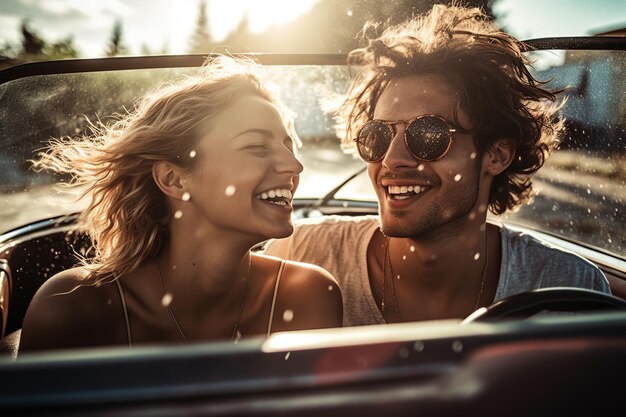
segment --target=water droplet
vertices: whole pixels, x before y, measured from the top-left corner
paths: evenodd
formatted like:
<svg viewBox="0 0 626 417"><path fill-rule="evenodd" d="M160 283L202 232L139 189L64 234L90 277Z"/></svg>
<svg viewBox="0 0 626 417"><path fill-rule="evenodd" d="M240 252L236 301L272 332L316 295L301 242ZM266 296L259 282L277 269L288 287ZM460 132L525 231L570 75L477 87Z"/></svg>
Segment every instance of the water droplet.
<svg viewBox="0 0 626 417"><path fill-rule="evenodd" d="M399 281L401 277L398 273L397 278Z"/></svg>
<svg viewBox="0 0 626 417"><path fill-rule="evenodd" d="M460 353L463 349L463 345L461 341L455 340L452 344L452 350L456 353Z"/></svg>
<svg viewBox="0 0 626 417"><path fill-rule="evenodd" d="M457 174L456 176L455 174L454 181L458 182L462 178L461 174Z"/></svg>
<svg viewBox="0 0 626 417"><path fill-rule="evenodd" d="M228 185L225 190L225 194L226 196L230 196L234 195L236 191L236 187L233 185Z"/></svg>
<svg viewBox="0 0 626 417"><path fill-rule="evenodd" d="M328 291L333 291L333 286L331 285L328 286Z"/></svg>
<svg viewBox="0 0 626 417"><path fill-rule="evenodd" d="M404 347L403 347L399 349L398 353L400 357L400 358L405 359L409 356L409 350Z"/></svg>
<svg viewBox="0 0 626 417"><path fill-rule="evenodd" d="M181 210L177 210L174 214L174 218L176 219L180 219L181 218L183 214Z"/></svg>
<svg viewBox="0 0 626 417"><path fill-rule="evenodd" d="M393 102L394 100L394 104L395 103L399 102L399 97L394 97Z"/></svg>
<svg viewBox="0 0 626 417"><path fill-rule="evenodd" d="M470 159L472 159L472 160L476 158L477 156L476 152L472 152L470 155Z"/></svg>
<svg viewBox="0 0 626 417"><path fill-rule="evenodd" d="M165 294L164 294L162 298L161 303L163 307L168 307L171 303L173 298L171 294L167 293Z"/></svg>
<svg viewBox="0 0 626 417"><path fill-rule="evenodd" d="M410 247L410 251L413 252L415 252L415 248L412 244Z"/></svg>
<svg viewBox="0 0 626 417"><path fill-rule="evenodd" d="M423 341L416 341L413 346L413 349L418 352L419 352L423 351L425 346Z"/></svg>
<svg viewBox="0 0 626 417"><path fill-rule="evenodd" d="M417 168L418 171L422 171L424 170L424 166L423 164L419 164Z"/></svg>
<svg viewBox="0 0 626 417"><path fill-rule="evenodd" d="M284 360L288 360L290 356L290 352L286 352L288 353L286 354Z"/></svg>
<svg viewBox="0 0 626 417"><path fill-rule="evenodd" d="M480 253L476 252L478 253L475 253L474 258L474 260L478 260L480 257Z"/></svg>
<svg viewBox="0 0 626 417"><path fill-rule="evenodd" d="M236 344L242 337L241 331L237 330L234 337L233 342L234 343Z"/></svg>
<svg viewBox="0 0 626 417"><path fill-rule="evenodd" d="M486 211L487 207L485 204L481 204L480 206L479 204L479 210L482 214L483 213Z"/></svg>
<svg viewBox="0 0 626 417"><path fill-rule="evenodd" d="M476 217L475 211L474 213L473 211L468 215L470 216L468 216L470 220L474 220Z"/></svg>
<svg viewBox="0 0 626 417"><path fill-rule="evenodd" d="M197 154L195 150L191 150L189 155L191 159L192 158L196 158L195 157Z"/></svg>
<svg viewBox="0 0 626 417"><path fill-rule="evenodd" d="M184 192L181 198L184 201L189 201L191 197L190 193L188 192Z"/></svg>
<svg viewBox="0 0 626 417"><path fill-rule="evenodd" d="M406 260L407 256L406 258L406 255L403 255L402 258L404 260Z"/></svg>
<svg viewBox="0 0 626 417"><path fill-rule="evenodd" d="M591 194L591 191L588 187L587 192L587 194Z"/></svg>
<svg viewBox="0 0 626 417"><path fill-rule="evenodd" d="M351 17L353 16L353 12L352 10L348 10L347 13L347 15Z"/></svg>
<svg viewBox="0 0 626 417"><path fill-rule="evenodd" d="M111 305L112 304L112 300L110 299L107 300L107 305Z"/></svg>
<svg viewBox="0 0 626 417"><path fill-rule="evenodd" d="M293 320L294 314L293 310L289 309L288 309L284 311L283 316L283 320L286 322L290 322Z"/></svg>

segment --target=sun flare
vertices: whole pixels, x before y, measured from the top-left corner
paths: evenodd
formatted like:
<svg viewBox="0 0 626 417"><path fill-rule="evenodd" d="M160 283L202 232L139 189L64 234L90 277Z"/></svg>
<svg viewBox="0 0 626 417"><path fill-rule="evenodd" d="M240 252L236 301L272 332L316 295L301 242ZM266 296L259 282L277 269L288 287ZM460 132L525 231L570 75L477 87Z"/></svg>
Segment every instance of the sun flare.
<svg viewBox="0 0 626 417"><path fill-rule="evenodd" d="M251 32L256 33L262 32L272 26L279 26L307 13L320 0L267 0L263 1L247 0L236 0L227 2L219 1L211 1L209 4L209 14L215 18L212 22L217 39L224 36L230 31L246 16L249 20L249 28Z"/></svg>

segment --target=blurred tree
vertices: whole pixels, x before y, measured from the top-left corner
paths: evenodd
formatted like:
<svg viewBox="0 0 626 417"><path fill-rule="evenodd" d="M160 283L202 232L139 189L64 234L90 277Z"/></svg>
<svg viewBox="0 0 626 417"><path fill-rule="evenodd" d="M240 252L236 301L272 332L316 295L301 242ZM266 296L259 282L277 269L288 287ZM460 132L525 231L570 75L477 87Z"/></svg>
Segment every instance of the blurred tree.
<svg viewBox="0 0 626 417"><path fill-rule="evenodd" d="M232 51L278 52L343 53L355 48L361 46L359 36L366 22L378 23L380 29L392 24L397 24L410 18L414 15L424 13L437 3L459 3L459 0L388 0L384 1L372 0L321 0L313 6L310 12L280 27L274 27L261 34L244 34L237 29L224 41ZM466 0L460 2L469 6L482 8L488 15L493 16L491 8L492 0Z"/></svg>
<svg viewBox="0 0 626 417"><path fill-rule="evenodd" d="M21 54L24 55L38 56L43 55L44 48L46 47L46 42L35 32L30 29L28 20L24 19L21 24L22 43L22 47Z"/></svg>
<svg viewBox="0 0 626 417"><path fill-rule="evenodd" d="M15 45L8 41L5 41L0 47L0 69L16 65L16 58L19 52L19 48Z"/></svg>
<svg viewBox="0 0 626 417"><path fill-rule="evenodd" d="M152 55L154 54L152 50L147 43L142 43L140 50L140 54L143 56L147 56Z"/></svg>
<svg viewBox="0 0 626 417"><path fill-rule="evenodd" d="M44 49L44 53L48 59L78 58L80 54L74 45L74 39L72 35L70 35L63 39L48 45Z"/></svg>
<svg viewBox="0 0 626 417"><path fill-rule="evenodd" d="M199 13L195 30L191 38L189 52L192 53L210 53L214 45L209 34L208 23L206 8L206 0L201 0L199 4Z"/></svg>
<svg viewBox="0 0 626 417"><path fill-rule="evenodd" d="M228 50L230 50L232 45L237 52L254 52L254 50L250 47L249 42L253 37L249 29L249 15L245 13L237 27L234 31L229 34L224 43L223 47Z"/></svg>
<svg viewBox="0 0 626 417"><path fill-rule="evenodd" d="M122 22L118 19L116 19L113 26L109 44L104 54L109 57L128 54L129 50L122 42L123 29Z"/></svg>
<svg viewBox="0 0 626 417"><path fill-rule="evenodd" d="M71 35L63 39L53 42L46 41L40 34L30 28L28 20L24 19L21 24L20 29L22 39L17 43L12 43L6 40L0 48L0 68L17 65L32 61L38 61L54 59L76 58L80 56L80 53L74 44L74 40Z"/></svg>

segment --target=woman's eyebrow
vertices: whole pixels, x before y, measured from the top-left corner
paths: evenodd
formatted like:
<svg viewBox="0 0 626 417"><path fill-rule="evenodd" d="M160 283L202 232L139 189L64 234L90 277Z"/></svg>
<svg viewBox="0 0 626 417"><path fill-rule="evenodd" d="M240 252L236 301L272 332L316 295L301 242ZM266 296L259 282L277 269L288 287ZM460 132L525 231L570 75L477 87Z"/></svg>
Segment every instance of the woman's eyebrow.
<svg viewBox="0 0 626 417"><path fill-rule="evenodd" d="M250 133L256 133L260 134L265 137L271 137L273 136L273 132L269 130L265 129L257 128L250 128L252 129L248 129L236 134L231 138L233 139L237 138L245 134Z"/></svg>

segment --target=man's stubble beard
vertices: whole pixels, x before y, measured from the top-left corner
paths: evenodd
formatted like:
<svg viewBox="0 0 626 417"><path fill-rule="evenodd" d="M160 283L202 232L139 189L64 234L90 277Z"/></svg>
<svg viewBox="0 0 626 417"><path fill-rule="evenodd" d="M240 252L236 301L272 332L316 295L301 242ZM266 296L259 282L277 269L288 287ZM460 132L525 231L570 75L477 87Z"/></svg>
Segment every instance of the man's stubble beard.
<svg viewBox="0 0 626 417"><path fill-rule="evenodd" d="M461 192L456 193L443 208L441 201L429 206L427 212L422 218L410 219L411 213L406 213L407 220L394 221L390 224L385 224L383 215L379 215L380 230L386 237L407 238L413 238L417 240L429 240L435 238L457 237L458 232L462 224L469 218L469 214L475 206L479 195L479 187L480 173L482 166L482 158L477 157L472 170L472 177L469 183L475 186L467 187ZM447 210L451 211L449 215L445 214Z"/></svg>

